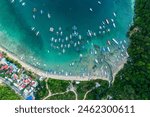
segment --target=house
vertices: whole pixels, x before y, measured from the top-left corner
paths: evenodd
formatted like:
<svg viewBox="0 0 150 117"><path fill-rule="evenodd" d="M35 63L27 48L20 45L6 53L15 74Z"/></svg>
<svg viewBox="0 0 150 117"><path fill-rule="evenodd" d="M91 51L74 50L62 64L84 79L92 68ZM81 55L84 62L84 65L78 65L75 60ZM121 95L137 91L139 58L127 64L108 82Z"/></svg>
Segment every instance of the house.
<svg viewBox="0 0 150 117"><path fill-rule="evenodd" d="M29 92L26 88L24 91L24 95L25 97L28 96Z"/></svg>
<svg viewBox="0 0 150 117"><path fill-rule="evenodd" d="M20 91L23 90L23 89L20 85L18 88Z"/></svg>
<svg viewBox="0 0 150 117"><path fill-rule="evenodd" d="M13 84L17 89L19 85L15 83Z"/></svg>
<svg viewBox="0 0 150 117"><path fill-rule="evenodd" d="M6 64L4 65L0 68L0 70L8 70L9 66Z"/></svg>
<svg viewBox="0 0 150 117"><path fill-rule="evenodd" d="M30 80L29 79L25 79L23 80L24 84L28 85L30 82Z"/></svg>
<svg viewBox="0 0 150 117"><path fill-rule="evenodd" d="M35 87L39 84L37 82L33 81L32 81L30 85L33 87Z"/></svg>
<svg viewBox="0 0 150 117"><path fill-rule="evenodd" d="M19 77L15 74L12 75L12 76L14 80L17 80L18 78Z"/></svg>
<svg viewBox="0 0 150 117"><path fill-rule="evenodd" d="M0 61L3 57L3 54L1 52L0 55Z"/></svg>
<svg viewBox="0 0 150 117"><path fill-rule="evenodd" d="M18 87L20 91L24 89L25 89L26 85L24 84L20 84L22 85L18 85L20 86Z"/></svg>

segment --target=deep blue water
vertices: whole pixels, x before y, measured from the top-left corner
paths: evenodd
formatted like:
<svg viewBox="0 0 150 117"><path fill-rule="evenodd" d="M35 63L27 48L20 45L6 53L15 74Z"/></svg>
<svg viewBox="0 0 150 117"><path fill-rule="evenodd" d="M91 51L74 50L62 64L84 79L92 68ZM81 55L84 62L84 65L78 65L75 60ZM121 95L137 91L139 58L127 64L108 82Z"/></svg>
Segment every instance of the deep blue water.
<svg viewBox="0 0 150 117"><path fill-rule="evenodd" d="M25 61L29 63L37 66L45 70L58 70L70 71L70 64L80 60L80 56L83 55L83 56L88 55L90 50L94 44L98 45L102 48L108 46L107 41L110 40L111 42L114 37L118 41L124 40L128 41L126 34L132 21L133 13L132 4L131 0L68 0L21 0L23 1L15 0L12 4L10 0L1 0L0 9L1 7L0 16L0 31L5 35L1 39L1 44L11 51L25 59ZM75 67L71 72L74 72Z"/></svg>

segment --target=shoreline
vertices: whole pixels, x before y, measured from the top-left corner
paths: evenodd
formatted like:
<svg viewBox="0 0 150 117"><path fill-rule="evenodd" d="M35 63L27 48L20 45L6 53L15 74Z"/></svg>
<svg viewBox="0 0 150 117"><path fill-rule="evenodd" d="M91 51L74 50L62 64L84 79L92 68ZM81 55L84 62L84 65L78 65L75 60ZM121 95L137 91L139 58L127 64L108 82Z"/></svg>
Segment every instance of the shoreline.
<svg viewBox="0 0 150 117"><path fill-rule="evenodd" d="M26 62L22 60L17 56L13 53L9 51L5 48L1 46L0 47L0 51L5 52L8 56L9 57L19 62L22 66L23 67L27 70L32 72L42 77L47 78L62 80L69 80L74 81L72 80L81 81L95 80L98 79L105 80L109 81L109 79L104 77L99 78L98 76L98 78L94 76L92 76L92 80L91 78L90 80L88 76L83 77L77 76L73 76L57 75L53 75L47 72L42 70L42 69L37 68L28 63L26 63ZM118 72L123 68L125 63L126 63L127 59L121 62L120 63L117 68L113 73L113 82L115 79L115 77ZM136 0L131 0L131 4L134 9L135 1Z"/></svg>
<svg viewBox="0 0 150 117"><path fill-rule="evenodd" d="M104 77L103 78L99 78L92 76L94 78L90 79L89 78L88 76L83 77L77 76L70 76L54 75L50 74L45 71L39 70L41 69L36 68L33 66L19 59L19 57L18 57L14 54L8 51L4 47L0 46L0 50L1 52L5 52L7 55L9 57L19 62L22 66L23 67L27 70L32 72L44 78L49 78L59 80L68 80L75 81L73 80L78 81L84 81L95 80L99 79L103 80L107 80L108 82L108 79ZM118 69L113 73L113 77L115 77L115 76L123 67L126 61L123 61L118 67Z"/></svg>

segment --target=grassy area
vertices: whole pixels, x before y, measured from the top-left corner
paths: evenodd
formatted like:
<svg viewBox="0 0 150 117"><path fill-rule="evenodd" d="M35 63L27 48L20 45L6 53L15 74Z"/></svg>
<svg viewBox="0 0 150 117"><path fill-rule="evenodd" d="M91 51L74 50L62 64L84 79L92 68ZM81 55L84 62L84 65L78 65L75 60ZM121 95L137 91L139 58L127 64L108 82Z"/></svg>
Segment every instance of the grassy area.
<svg viewBox="0 0 150 117"><path fill-rule="evenodd" d="M75 86L76 88L77 93L78 95L78 99L81 100L83 99L86 92L95 86L95 82L90 81L87 81L83 82L79 82L81 83Z"/></svg>
<svg viewBox="0 0 150 117"><path fill-rule="evenodd" d="M74 93L70 91L71 92L69 92L62 94L49 97L47 100L75 100L75 94Z"/></svg>
<svg viewBox="0 0 150 117"><path fill-rule="evenodd" d="M56 93L65 92L67 88L69 85L70 81L61 80L49 79L48 81L48 85L50 90L52 93Z"/></svg>
<svg viewBox="0 0 150 117"><path fill-rule="evenodd" d="M105 96L106 98L105 92L108 88L108 82L106 81L98 80L95 80L91 81L83 81L78 84L77 85L74 81L73 84L77 92L78 98L80 100L82 100L87 91L91 90L92 88L96 86L96 83L99 83L100 85L100 87L91 91L87 96L86 100L89 100L104 99L101 97ZM48 86L52 93L52 94L56 93L60 93L65 92L69 85L70 81L58 80L52 79L48 79ZM48 92L46 88L46 82L44 81L40 82L39 83L39 87L37 89L36 95L36 99L42 99L48 95ZM75 94L73 92L69 92L67 93L53 96L48 98L48 100L74 100L75 98Z"/></svg>
<svg viewBox="0 0 150 117"><path fill-rule="evenodd" d="M14 91L9 87L6 85L1 85L0 83L0 100L21 100L22 99L19 95L14 92L16 91Z"/></svg>

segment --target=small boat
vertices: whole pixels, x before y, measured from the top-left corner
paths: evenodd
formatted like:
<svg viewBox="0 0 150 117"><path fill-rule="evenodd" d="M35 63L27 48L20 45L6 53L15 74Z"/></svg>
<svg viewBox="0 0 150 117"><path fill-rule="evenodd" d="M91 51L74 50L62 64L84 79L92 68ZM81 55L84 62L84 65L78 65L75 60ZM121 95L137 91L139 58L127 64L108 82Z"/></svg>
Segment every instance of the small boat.
<svg viewBox="0 0 150 117"><path fill-rule="evenodd" d="M43 10L40 10L40 13L43 14Z"/></svg>
<svg viewBox="0 0 150 117"><path fill-rule="evenodd" d="M94 31L93 35L96 36L96 33Z"/></svg>
<svg viewBox="0 0 150 117"><path fill-rule="evenodd" d="M116 28L116 24L114 23L113 22L113 27Z"/></svg>
<svg viewBox="0 0 150 117"><path fill-rule="evenodd" d="M126 52L126 56L129 56L128 52Z"/></svg>
<svg viewBox="0 0 150 117"><path fill-rule="evenodd" d="M121 53L120 55L123 57L125 56Z"/></svg>
<svg viewBox="0 0 150 117"><path fill-rule="evenodd" d="M78 45L80 45L80 41L78 41Z"/></svg>
<svg viewBox="0 0 150 117"><path fill-rule="evenodd" d="M54 28L52 27L50 27L49 31L52 32L54 32Z"/></svg>
<svg viewBox="0 0 150 117"><path fill-rule="evenodd" d="M107 48L110 53L110 48L108 46Z"/></svg>
<svg viewBox="0 0 150 117"><path fill-rule="evenodd" d="M67 42L69 38L68 37L64 38L66 39Z"/></svg>
<svg viewBox="0 0 150 117"><path fill-rule="evenodd" d="M68 76L68 73L66 71L65 76Z"/></svg>
<svg viewBox="0 0 150 117"><path fill-rule="evenodd" d="M78 36L78 32L74 31L72 35L73 36L75 37Z"/></svg>
<svg viewBox="0 0 150 117"><path fill-rule="evenodd" d="M23 0L19 0L20 4L22 1Z"/></svg>
<svg viewBox="0 0 150 117"><path fill-rule="evenodd" d="M11 3L14 3L15 1L16 0L11 0Z"/></svg>
<svg viewBox="0 0 150 117"><path fill-rule="evenodd" d="M55 42L56 44L57 40L56 38L54 42Z"/></svg>
<svg viewBox="0 0 150 117"><path fill-rule="evenodd" d="M77 27L75 25L71 28L74 30L77 30Z"/></svg>
<svg viewBox="0 0 150 117"><path fill-rule="evenodd" d="M107 72L105 71L104 73L106 77L107 73Z"/></svg>
<svg viewBox="0 0 150 117"><path fill-rule="evenodd" d="M126 40L122 40L125 42L123 43L127 43Z"/></svg>
<svg viewBox="0 0 150 117"><path fill-rule="evenodd" d="M37 31L36 36L38 36L39 35L39 31Z"/></svg>
<svg viewBox="0 0 150 117"><path fill-rule="evenodd" d="M110 32L110 29L107 29L107 32Z"/></svg>
<svg viewBox="0 0 150 117"><path fill-rule="evenodd" d="M35 8L33 8L33 12L37 12L37 9Z"/></svg>
<svg viewBox="0 0 150 117"><path fill-rule="evenodd" d="M24 2L23 1L22 6L25 6L27 4Z"/></svg>
<svg viewBox="0 0 150 117"><path fill-rule="evenodd" d="M82 56L84 55L80 54L80 58L84 57Z"/></svg>
<svg viewBox="0 0 150 117"><path fill-rule="evenodd" d="M99 31L99 34L101 34L101 31Z"/></svg>
<svg viewBox="0 0 150 117"><path fill-rule="evenodd" d="M89 29L87 33L88 35L88 36L92 37L92 33Z"/></svg>
<svg viewBox="0 0 150 117"><path fill-rule="evenodd" d="M59 32L56 32L57 37L59 34Z"/></svg>
<svg viewBox="0 0 150 117"><path fill-rule="evenodd" d="M92 12L93 12L93 9L92 8L88 9Z"/></svg>
<svg viewBox="0 0 150 117"><path fill-rule="evenodd" d="M107 43L110 45L111 45L111 43L108 39Z"/></svg>
<svg viewBox="0 0 150 117"><path fill-rule="evenodd" d="M99 2L98 0L98 4L101 4L100 0Z"/></svg>
<svg viewBox="0 0 150 117"><path fill-rule="evenodd" d="M60 31L63 29L60 27L57 29Z"/></svg>
<svg viewBox="0 0 150 117"><path fill-rule="evenodd" d="M108 18L107 20L106 18L106 23L109 24Z"/></svg>
<svg viewBox="0 0 150 117"><path fill-rule="evenodd" d="M98 64L99 63L97 59L95 59L95 62Z"/></svg>
<svg viewBox="0 0 150 117"><path fill-rule="evenodd" d="M61 37L63 34L62 30L60 33Z"/></svg>
<svg viewBox="0 0 150 117"><path fill-rule="evenodd" d="M81 34L80 36L79 34L79 40L83 39L82 38Z"/></svg>
<svg viewBox="0 0 150 117"><path fill-rule="evenodd" d="M48 12L48 15L47 15L50 20L51 16Z"/></svg>
<svg viewBox="0 0 150 117"><path fill-rule="evenodd" d="M117 16L115 12L113 12L113 15L116 17Z"/></svg>
<svg viewBox="0 0 150 117"><path fill-rule="evenodd" d="M72 35L70 35L70 39L72 39Z"/></svg>
<svg viewBox="0 0 150 117"><path fill-rule="evenodd" d="M68 48L70 48L70 44L68 44Z"/></svg>
<svg viewBox="0 0 150 117"><path fill-rule="evenodd" d="M122 48L125 49L125 47L122 43Z"/></svg>
<svg viewBox="0 0 150 117"><path fill-rule="evenodd" d="M102 48L105 53L106 49L103 47L104 48Z"/></svg>
<svg viewBox="0 0 150 117"><path fill-rule="evenodd" d="M61 48L63 48L63 44L61 44Z"/></svg>
<svg viewBox="0 0 150 117"><path fill-rule="evenodd" d="M113 38L112 40L118 45L120 44L117 42L118 41Z"/></svg>
<svg viewBox="0 0 150 117"><path fill-rule="evenodd" d="M62 52L65 53L65 49L63 49Z"/></svg>
<svg viewBox="0 0 150 117"><path fill-rule="evenodd" d="M59 37L58 42L61 42L61 38L60 39Z"/></svg>
<svg viewBox="0 0 150 117"><path fill-rule="evenodd" d="M103 34L105 34L105 31L103 31Z"/></svg>
<svg viewBox="0 0 150 117"><path fill-rule="evenodd" d="M102 21L102 24L105 25L105 23L106 22Z"/></svg>
<svg viewBox="0 0 150 117"><path fill-rule="evenodd" d="M31 27L31 30L34 31L35 29L35 27Z"/></svg>
<svg viewBox="0 0 150 117"><path fill-rule="evenodd" d="M31 16L34 18L32 19L35 19L35 15Z"/></svg>
<svg viewBox="0 0 150 117"><path fill-rule="evenodd" d="M114 22L114 19L111 19L112 22Z"/></svg>
<svg viewBox="0 0 150 117"><path fill-rule="evenodd" d="M99 29L102 29L102 26L99 26Z"/></svg>
<svg viewBox="0 0 150 117"><path fill-rule="evenodd" d="M74 43L74 47L78 46L77 45L77 43Z"/></svg>

